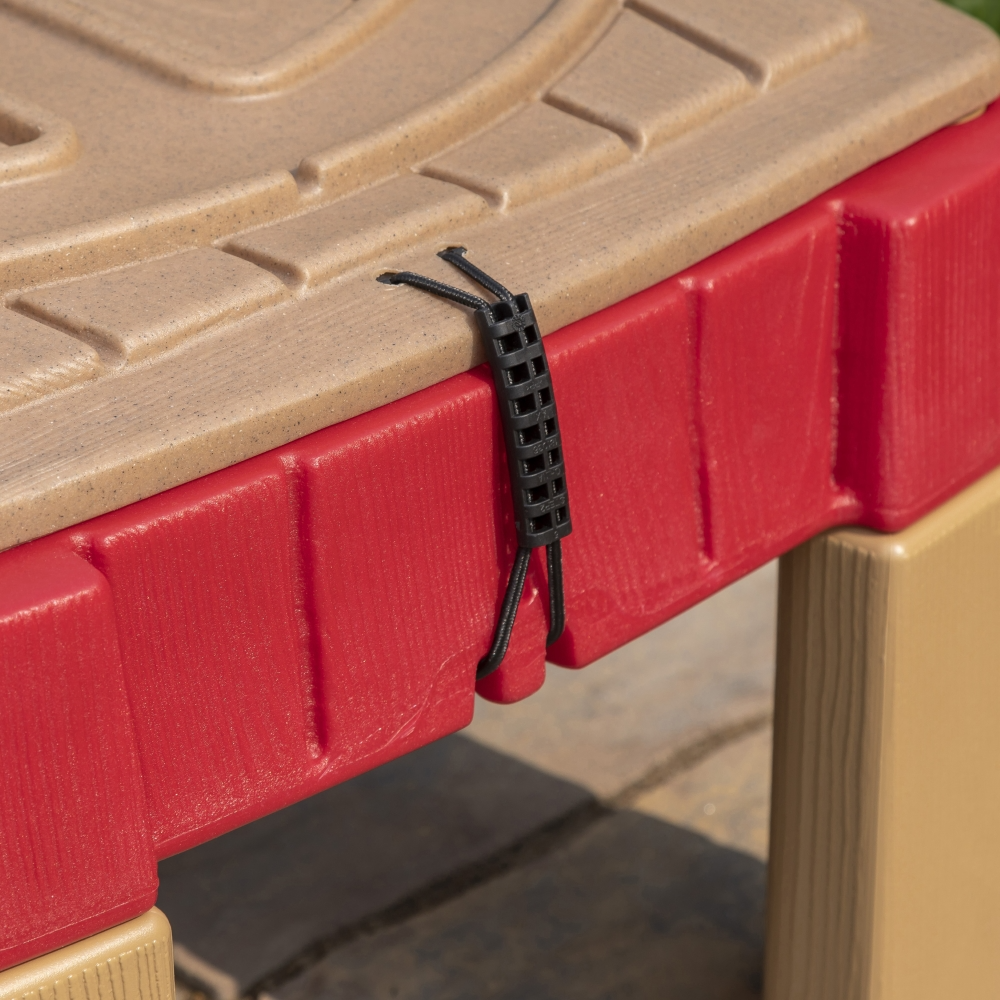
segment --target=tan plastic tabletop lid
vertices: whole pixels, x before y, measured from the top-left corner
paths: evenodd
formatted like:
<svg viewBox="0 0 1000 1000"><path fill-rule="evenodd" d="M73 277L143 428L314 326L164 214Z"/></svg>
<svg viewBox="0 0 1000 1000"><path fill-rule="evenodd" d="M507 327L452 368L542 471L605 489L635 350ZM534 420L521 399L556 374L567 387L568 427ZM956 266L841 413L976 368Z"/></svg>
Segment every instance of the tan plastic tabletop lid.
<svg viewBox="0 0 1000 1000"><path fill-rule="evenodd" d="M837 182L992 100L1000 91L1000 44L987 28L933 0L632 0L507 0L502 4L449 0L246 0L0 0L0 529L0 549L26 541L214 471L467 370L481 359L470 318L450 305L373 281L386 268L408 268L456 281L434 251L455 242L510 287L528 292L547 332L652 285L793 209Z"/></svg>

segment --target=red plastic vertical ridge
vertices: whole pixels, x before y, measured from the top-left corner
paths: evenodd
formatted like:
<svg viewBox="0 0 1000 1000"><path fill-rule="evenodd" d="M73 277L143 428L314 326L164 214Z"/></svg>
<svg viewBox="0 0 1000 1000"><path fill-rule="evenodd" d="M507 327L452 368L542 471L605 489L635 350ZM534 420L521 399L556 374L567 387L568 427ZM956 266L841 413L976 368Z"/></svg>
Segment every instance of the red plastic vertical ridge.
<svg viewBox="0 0 1000 1000"><path fill-rule="evenodd" d="M563 427L567 485L572 498L574 531L562 544L567 621L564 636L549 650L550 660L565 665L584 664L659 623L664 606L704 575L698 491L691 462L689 376L690 340L685 293L678 283L665 283L551 336L547 349Z"/></svg>
<svg viewBox="0 0 1000 1000"><path fill-rule="evenodd" d="M946 129L836 188L825 200L841 214L840 423L836 473L839 481L852 489L865 505L864 523L885 530L899 530L995 466L1000 454L1000 196L1000 104L995 104L976 121Z"/></svg>
<svg viewBox="0 0 1000 1000"><path fill-rule="evenodd" d="M497 582L514 551L513 528L505 503L506 470L490 383L475 372L314 436L295 451L304 464L309 507L309 551L325 677L348 678L363 670L370 693L364 695L365 712L343 715L342 698L331 695L327 720L334 742L332 760L368 744L379 754L391 752L386 737L424 705L421 727L431 726L437 736L470 720L475 662L488 649L494 619ZM422 692L437 691L441 698L451 684L468 702L453 709L460 714L436 723ZM511 643L511 667L521 660L522 637L533 617L522 615ZM386 543L393 538L407 538L408 561L387 560ZM449 440L449 448L440 448L438 432ZM417 737L405 727L409 747ZM544 624L538 615L535 625L539 635ZM439 429L428 438L429 423Z"/></svg>
<svg viewBox="0 0 1000 1000"><path fill-rule="evenodd" d="M298 798L296 789L313 769L316 737L309 729L308 684L297 622L293 578L292 517L284 468L276 456L266 455L154 497L144 504L98 518L70 534L85 545L93 564L111 584L130 706L136 723L139 756L147 790L151 827L159 855L173 853Z"/></svg>
<svg viewBox="0 0 1000 1000"><path fill-rule="evenodd" d="M838 242L836 220L826 206L806 206L686 271L681 282L698 306L689 310L699 326L692 333L699 393L694 402L700 435L710 558L715 562L734 564L747 552L757 551L806 527L824 523L835 500L832 477L833 342Z"/></svg>
<svg viewBox="0 0 1000 1000"><path fill-rule="evenodd" d="M157 885L156 869L125 692L109 587L103 577L75 555L45 542L5 554L0 582L0 794L0 968L4 968L137 915L154 904Z"/></svg>
<svg viewBox="0 0 1000 1000"><path fill-rule="evenodd" d="M569 666L584 665L665 620L740 566L754 567L789 544L847 517L853 500L834 488L832 477L833 356L837 246L836 218L827 206L807 206L672 279L558 333L548 351L564 420L568 483L573 491L576 532L564 542L568 615L566 636L549 652L552 661Z"/></svg>

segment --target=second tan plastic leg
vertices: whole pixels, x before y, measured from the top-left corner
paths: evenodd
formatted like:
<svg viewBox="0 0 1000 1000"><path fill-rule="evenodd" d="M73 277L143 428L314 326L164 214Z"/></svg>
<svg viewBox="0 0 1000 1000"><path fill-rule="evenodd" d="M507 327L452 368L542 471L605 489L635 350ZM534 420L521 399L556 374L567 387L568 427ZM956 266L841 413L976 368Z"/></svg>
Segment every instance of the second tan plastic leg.
<svg viewBox="0 0 1000 1000"><path fill-rule="evenodd" d="M174 1000L174 980L170 924L160 910L154 908L141 916L91 937L4 971L0 972L0 1000Z"/></svg>
<svg viewBox="0 0 1000 1000"><path fill-rule="evenodd" d="M990 475L907 530L893 536L846 529L816 538L782 559L780 574L778 664L765 993L767 1000L994 1000L1000 996L1000 472Z"/></svg>

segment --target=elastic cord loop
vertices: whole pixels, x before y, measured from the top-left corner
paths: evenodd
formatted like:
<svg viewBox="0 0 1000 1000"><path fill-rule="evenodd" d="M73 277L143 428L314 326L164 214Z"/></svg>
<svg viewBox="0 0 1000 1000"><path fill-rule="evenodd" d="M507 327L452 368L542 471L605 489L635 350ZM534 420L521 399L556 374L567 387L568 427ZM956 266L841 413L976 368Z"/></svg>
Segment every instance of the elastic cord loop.
<svg viewBox="0 0 1000 1000"><path fill-rule="evenodd" d="M512 301L514 297L510 291L496 280L465 258L466 247L454 246L439 252L438 257L457 267L483 287L502 300L508 302Z"/></svg>
<svg viewBox="0 0 1000 1000"><path fill-rule="evenodd" d="M550 646L560 638L565 626L565 613L561 551L561 540L557 539L546 547L549 595L549 616L550 626L546 641L546 647Z"/></svg>
<svg viewBox="0 0 1000 1000"><path fill-rule="evenodd" d="M479 662L476 674L477 680L486 677L499 667L507 651L518 605L524 588L531 552L531 548L519 547L515 559L508 582L505 595L489 652Z"/></svg>
<svg viewBox="0 0 1000 1000"><path fill-rule="evenodd" d="M387 272L379 275L377 279L380 283L393 285L406 284L447 299L473 309L489 309L489 303L484 299L473 294L419 274L402 270L401 272Z"/></svg>

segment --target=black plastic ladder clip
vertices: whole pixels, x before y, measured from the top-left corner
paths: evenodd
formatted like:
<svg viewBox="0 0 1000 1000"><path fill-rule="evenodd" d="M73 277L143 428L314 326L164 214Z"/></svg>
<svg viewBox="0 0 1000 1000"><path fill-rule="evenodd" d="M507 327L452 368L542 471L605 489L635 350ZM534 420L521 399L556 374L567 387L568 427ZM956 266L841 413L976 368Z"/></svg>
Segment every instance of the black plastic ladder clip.
<svg viewBox="0 0 1000 1000"><path fill-rule="evenodd" d="M473 309L493 377L505 440L518 548L489 651L478 663L477 680L498 669L507 650L517 609L525 583L531 549L546 546L549 588L549 629L546 644L551 645L562 635L565 619L560 540L572 532L560 431L551 376L540 330L527 294L514 294L465 258L465 247L450 247L437 255L453 264L499 300L492 303L477 295L412 272L385 272L376 280L389 285L406 284Z"/></svg>

